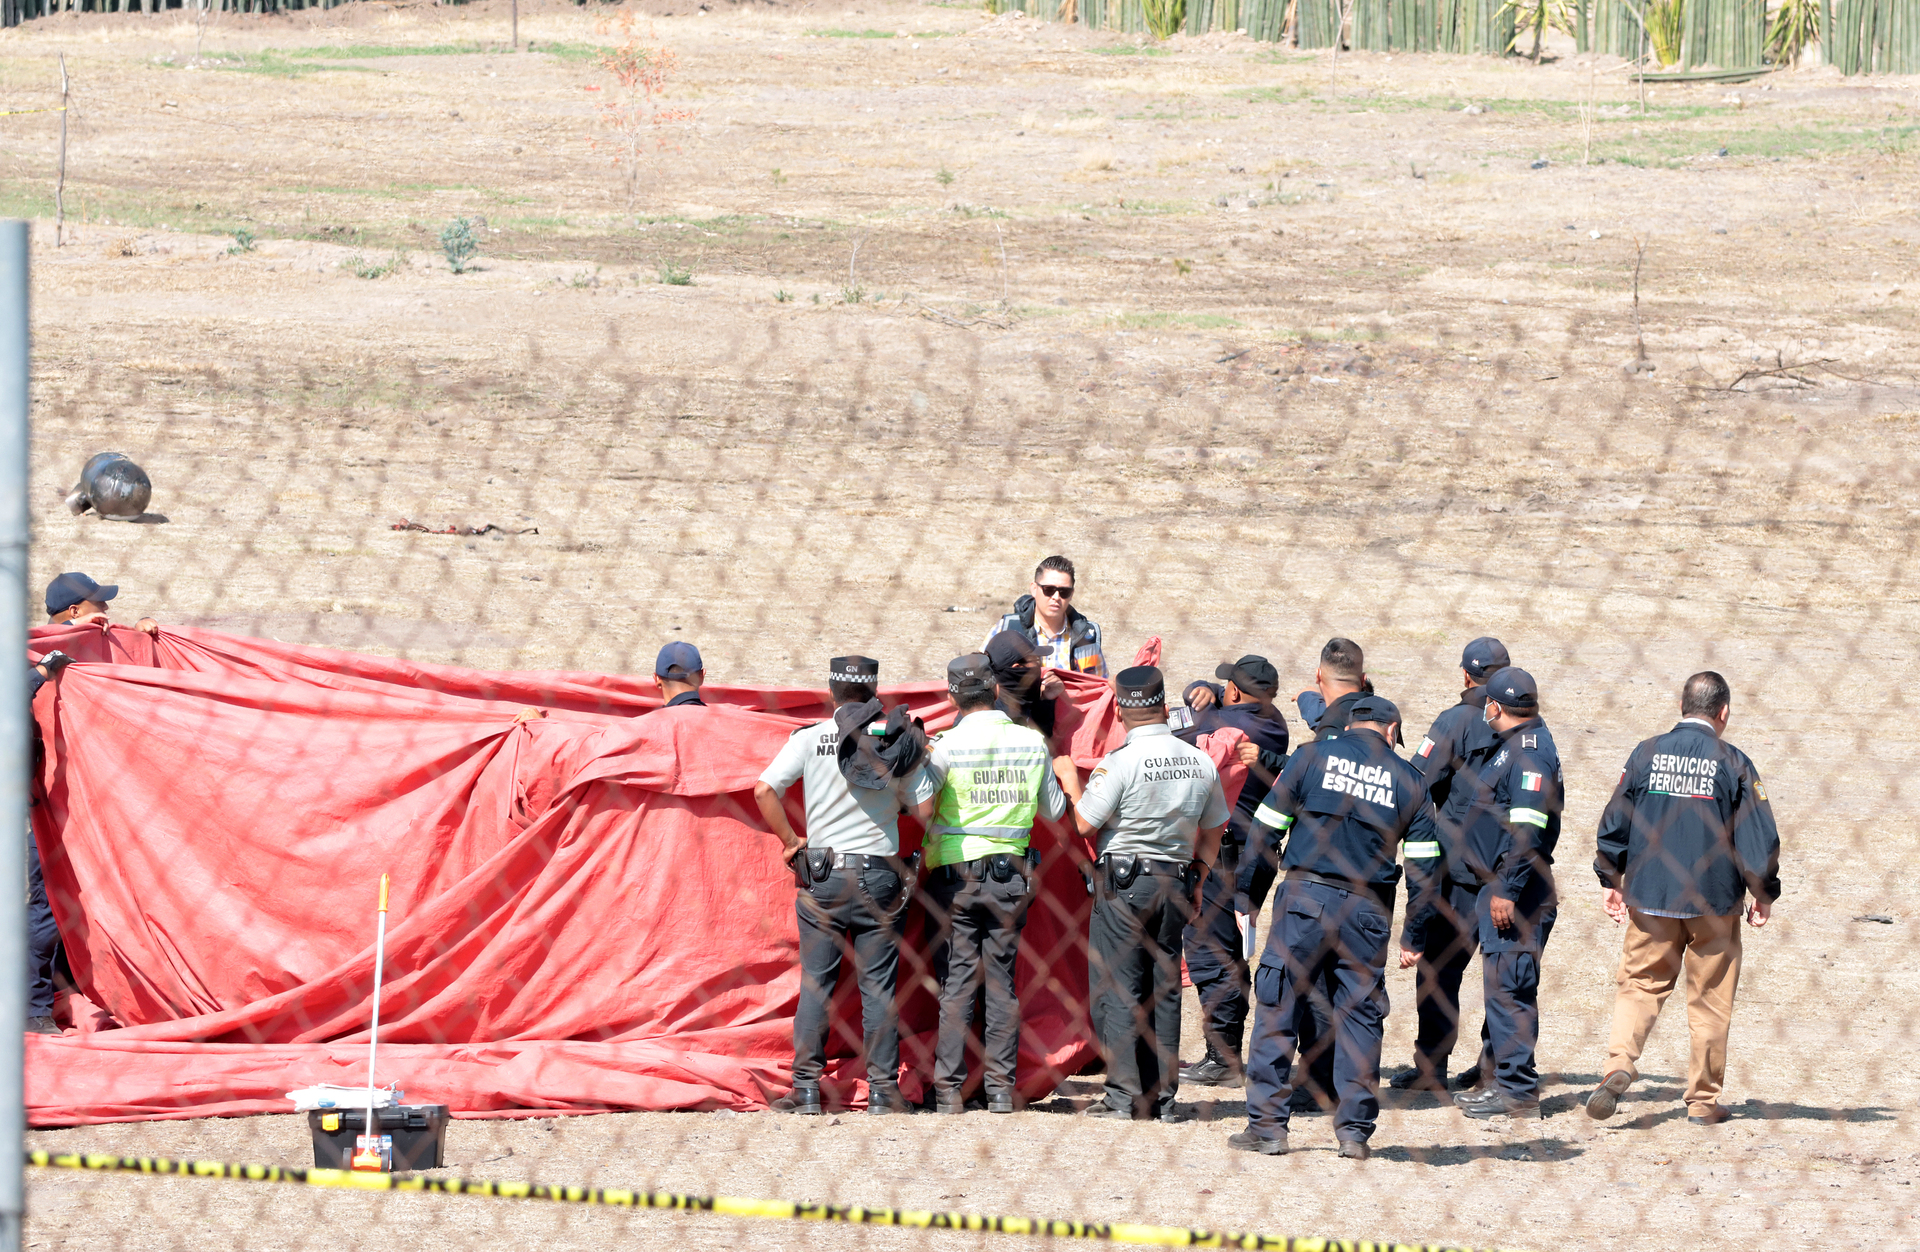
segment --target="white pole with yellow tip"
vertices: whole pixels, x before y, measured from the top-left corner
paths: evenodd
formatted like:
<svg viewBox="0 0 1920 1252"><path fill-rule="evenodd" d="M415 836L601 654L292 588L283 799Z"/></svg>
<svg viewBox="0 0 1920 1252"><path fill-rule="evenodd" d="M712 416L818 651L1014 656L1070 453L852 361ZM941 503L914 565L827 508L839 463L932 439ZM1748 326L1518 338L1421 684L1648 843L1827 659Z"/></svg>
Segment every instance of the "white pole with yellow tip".
<svg viewBox="0 0 1920 1252"><path fill-rule="evenodd" d="M385 1173L391 1171L391 1155L386 1149L376 1116L376 1088L375 1077L384 955L384 942L388 908L389 876L384 873L380 879L369 1052L366 1118L362 1135L358 1137L350 1161L351 1169Z"/></svg>

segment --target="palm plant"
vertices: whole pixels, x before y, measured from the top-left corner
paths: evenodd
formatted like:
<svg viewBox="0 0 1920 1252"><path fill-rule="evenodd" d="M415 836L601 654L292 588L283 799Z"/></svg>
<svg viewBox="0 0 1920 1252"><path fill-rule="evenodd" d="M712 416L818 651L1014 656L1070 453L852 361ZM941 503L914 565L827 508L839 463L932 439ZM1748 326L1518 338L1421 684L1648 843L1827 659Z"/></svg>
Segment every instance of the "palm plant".
<svg viewBox="0 0 1920 1252"><path fill-rule="evenodd" d="M1797 63L1805 49L1821 40L1822 0L1782 0L1774 14L1767 36L1767 54L1774 64L1789 67Z"/></svg>
<svg viewBox="0 0 1920 1252"><path fill-rule="evenodd" d="M1181 28L1185 21L1186 0L1142 0L1142 11L1144 22L1149 32L1158 40L1165 40Z"/></svg>
<svg viewBox="0 0 1920 1252"><path fill-rule="evenodd" d="M1655 57L1663 68L1675 65L1681 58L1686 0L1645 0L1644 15L1647 35Z"/></svg>

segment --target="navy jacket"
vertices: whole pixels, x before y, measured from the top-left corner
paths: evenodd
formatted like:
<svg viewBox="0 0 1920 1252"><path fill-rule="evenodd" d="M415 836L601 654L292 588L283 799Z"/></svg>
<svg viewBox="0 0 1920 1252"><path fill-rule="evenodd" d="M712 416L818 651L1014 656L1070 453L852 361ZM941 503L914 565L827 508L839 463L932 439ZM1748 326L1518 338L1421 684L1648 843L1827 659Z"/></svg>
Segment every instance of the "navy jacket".
<svg viewBox="0 0 1920 1252"><path fill-rule="evenodd" d="M1440 713L1409 759L1425 776L1435 809L1436 842L1406 845L1406 864L1410 887L1417 898L1428 878L1436 880L1429 897L1438 903L1451 883L1477 890L1477 882L1465 862L1463 833L1465 820L1482 788L1479 773L1497 749L1497 742L1484 717L1487 692L1484 686L1465 688L1458 703ZM1411 950L1425 950L1425 927L1432 914L1409 911L1404 922L1402 944Z"/></svg>
<svg viewBox="0 0 1920 1252"><path fill-rule="evenodd" d="M1190 697L1195 688L1204 686L1212 690L1216 701L1215 706L1195 712L1192 726L1174 732L1177 737L1190 744L1201 736L1226 727L1240 730L1259 748L1261 766L1277 777L1284 767L1289 743L1289 732L1285 721L1278 717L1269 718L1259 712L1259 706L1249 703L1230 705L1218 704L1223 692L1216 683L1196 682L1186 688L1182 698ZM1268 789L1250 773L1230 816L1223 842L1243 847L1251 836L1253 816Z"/></svg>
<svg viewBox="0 0 1920 1252"><path fill-rule="evenodd" d="M1253 841L1240 865L1236 906L1249 913L1263 905L1278 865L1372 887L1388 901L1401 873L1396 854L1401 840L1420 841L1433 839L1431 811L1422 777L1379 734L1363 729L1301 746L1256 812ZM1284 857L1275 856L1284 840Z"/></svg>
<svg viewBox="0 0 1920 1252"><path fill-rule="evenodd" d="M1700 720L1684 720L1666 733L1643 741L1633 751L1600 822L1595 870L1603 886L1622 890L1630 908L1721 917L1738 913L1748 892L1771 903L1780 896L1779 836L1764 787L1750 759Z"/></svg>
<svg viewBox="0 0 1920 1252"><path fill-rule="evenodd" d="M1479 772L1475 798L1463 825L1463 856L1474 881L1493 887L1493 895L1513 901L1521 912L1531 914L1558 902L1551 867L1560 832L1563 803L1563 779L1557 748L1543 721L1537 717L1495 737L1495 752Z"/></svg>

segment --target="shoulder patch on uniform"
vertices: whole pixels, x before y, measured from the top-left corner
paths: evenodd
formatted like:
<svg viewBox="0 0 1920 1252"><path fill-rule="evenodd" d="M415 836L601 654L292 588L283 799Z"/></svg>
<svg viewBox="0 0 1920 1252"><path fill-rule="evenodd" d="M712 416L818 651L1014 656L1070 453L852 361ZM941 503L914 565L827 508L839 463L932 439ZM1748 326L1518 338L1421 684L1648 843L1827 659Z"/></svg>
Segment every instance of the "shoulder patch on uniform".
<svg viewBox="0 0 1920 1252"><path fill-rule="evenodd" d="M1521 746L1525 749L1536 749L1538 746L1538 736L1534 734L1525 734L1521 736Z"/></svg>
<svg viewBox="0 0 1920 1252"><path fill-rule="evenodd" d="M1089 781L1094 778L1100 777L1108 772L1104 766L1100 766L1095 768L1089 777Z"/></svg>
<svg viewBox="0 0 1920 1252"><path fill-rule="evenodd" d="M1426 757L1430 755L1435 745L1433 739L1424 736L1414 754L1421 757Z"/></svg>
<svg viewBox="0 0 1920 1252"><path fill-rule="evenodd" d="M1768 797L1763 783L1756 777L1753 781L1753 785L1754 791L1758 799L1762 801L1767 801Z"/></svg>
<svg viewBox="0 0 1920 1252"><path fill-rule="evenodd" d="M1521 784L1523 790L1537 792L1542 789L1542 775L1536 772L1522 771Z"/></svg>

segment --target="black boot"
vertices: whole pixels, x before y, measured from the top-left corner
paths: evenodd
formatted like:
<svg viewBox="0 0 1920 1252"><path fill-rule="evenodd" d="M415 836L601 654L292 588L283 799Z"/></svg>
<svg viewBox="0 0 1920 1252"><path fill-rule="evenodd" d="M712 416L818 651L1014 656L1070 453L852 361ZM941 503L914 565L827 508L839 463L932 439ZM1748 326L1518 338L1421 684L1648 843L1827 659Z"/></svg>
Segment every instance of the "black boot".
<svg viewBox="0 0 1920 1252"><path fill-rule="evenodd" d="M870 1080L867 1113L873 1117L893 1114L910 1114L915 1110L901 1096L896 1081L876 1082Z"/></svg>
<svg viewBox="0 0 1920 1252"><path fill-rule="evenodd" d="M1244 1085L1243 1068L1237 1057L1230 1060L1221 1057L1210 1044L1204 1059L1194 1065L1184 1068L1180 1076L1182 1082L1203 1086L1234 1087Z"/></svg>
<svg viewBox="0 0 1920 1252"><path fill-rule="evenodd" d="M788 1095L772 1101L770 1107L776 1112L806 1115L819 1115L823 1112L818 1082L795 1083Z"/></svg>

